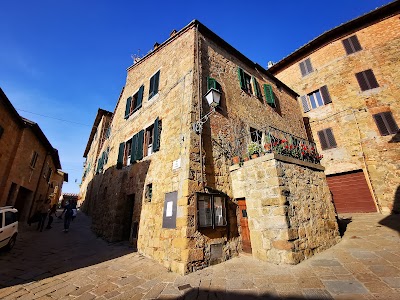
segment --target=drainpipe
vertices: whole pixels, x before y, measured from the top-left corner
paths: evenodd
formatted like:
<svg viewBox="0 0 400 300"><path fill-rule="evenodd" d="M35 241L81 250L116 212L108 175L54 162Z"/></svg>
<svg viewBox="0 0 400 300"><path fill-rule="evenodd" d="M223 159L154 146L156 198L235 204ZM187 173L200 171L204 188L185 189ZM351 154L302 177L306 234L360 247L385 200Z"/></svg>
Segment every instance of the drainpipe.
<svg viewBox="0 0 400 300"><path fill-rule="evenodd" d="M31 204L28 216L28 220L31 216L32 210L35 200L42 176L43 171L46 163L47 162L47 158L50 154L50 152L47 152L42 166L41 169L38 180L34 194Z"/></svg>
<svg viewBox="0 0 400 300"><path fill-rule="evenodd" d="M198 117L200 121L202 117L202 101L201 92L200 71L200 61L199 56L200 46L200 42L198 34L198 29L199 25L197 24L196 23L195 39L196 37L197 45L197 54L196 52L197 67L198 93L198 97L199 113ZM201 170L201 179L200 177L202 189L203 193L205 191L205 187L203 169L204 160L203 156L203 152L202 141L203 141L202 136L202 130L199 135L200 160Z"/></svg>

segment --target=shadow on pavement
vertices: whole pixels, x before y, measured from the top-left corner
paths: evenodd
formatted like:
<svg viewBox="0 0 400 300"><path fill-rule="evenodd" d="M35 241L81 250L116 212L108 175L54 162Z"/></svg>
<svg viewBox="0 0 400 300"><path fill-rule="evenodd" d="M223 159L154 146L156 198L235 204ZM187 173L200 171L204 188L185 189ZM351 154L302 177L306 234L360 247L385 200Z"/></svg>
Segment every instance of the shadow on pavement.
<svg viewBox="0 0 400 300"><path fill-rule="evenodd" d="M29 227L25 224L20 224L19 229L19 233L15 247L9 252L2 250L0 253L0 288L31 282L54 276L60 274L79 269L117 258L134 252L127 242L115 243L110 244L105 241L91 232L90 227L91 219L79 211L77 218L72 222L68 233L63 233L63 220L55 218L53 224L53 228L45 230L42 232L36 230L38 224L33 224ZM60 210L57 214L61 214Z"/></svg>
<svg viewBox="0 0 400 300"><path fill-rule="evenodd" d="M255 293L247 292L246 290L236 291L228 291L200 289L197 288L189 290L182 296L175 299L183 299L187 300L192 299L221 299L228 300L232 299L237 300L247 300L270 299L279 299L290 300L309 299L313 300L321 299L333 299L327 291L318 289L310 289L309 293L303 297L295 296L286 296L276 295L269 293L264 293L257 295ZM164 298L161 296L157 299L172 299L170 298Z"/></svg>
<svg viewBox="0 0 400 300"><path fill-rule="evenodd" d="M339 217L338 219L339 233L342 238L343 236L346 231L348 224L352 222L352 218L351 217L347 218L343 217Z"/></svg>
<svg viewBox="0 0 400 300"><path fill-rule="evenodd" d="M397 231L400 236L400 187L399 185L395 193L391 214L380 221L379 224L390 228Z"/></svg>

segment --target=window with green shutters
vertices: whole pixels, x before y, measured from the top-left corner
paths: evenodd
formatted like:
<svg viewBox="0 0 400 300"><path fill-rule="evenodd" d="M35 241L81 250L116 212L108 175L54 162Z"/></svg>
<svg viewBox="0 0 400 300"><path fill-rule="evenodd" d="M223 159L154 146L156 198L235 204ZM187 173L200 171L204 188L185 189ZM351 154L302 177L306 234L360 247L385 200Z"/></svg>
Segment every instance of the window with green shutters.
<svg viewBox="0 0 400 300"><path fill-rule="evenodd" d="M151 77L150 81L149 96L149 100L158 93L159 87L159 81L160 71L159 71Z"/></svg>
<svg viewBox="0 0 400 300"><path fill-rule="evenodd" d="M262 99L262 95L261 93L259 84L255 77L252 77L252 81L254 89L255 95L257 98Z"/></svg>
<svg viewBox="0 0 400 300"><path fill-rule="evenodd" d="M142 107L143 94L144 90L144 86L142 85L139 89L135 95L128 97L126 104L125 114L124 118L126 119L130 117L129 116L138 110Z"/></svg>
<svg viewBox="0 0 400 300"><path fill-rule="evenodd" d="M121 143L120 142L118 154L117 164L116 168L119 169L121 169L123 165L124 153L125 146L125 142Z"/></svg>
<svg viewBox="0 0 400 300"><path fill-rule="evenodd" d="M217 89L215 90L221 91L221 87L219 83L213 78L209 77L207 77L207 90L210 90L212 88Z"/></svg>
<svg viewBox="0 0 400 300"><path fill-rule="evenodd" d="M264 84L264 91L266 102L269 105L274 108L276 107L276 104L274 95L272 87L270 84Z"/></svg>
<svg viewBox="0 0 400 300"><path fill-rule="evenodd" d="M253 94L253 89L251 80L251 76L245 72L239 67L238 68L238 76L241 89L242 89L248 93L251 94Z"/></svg>

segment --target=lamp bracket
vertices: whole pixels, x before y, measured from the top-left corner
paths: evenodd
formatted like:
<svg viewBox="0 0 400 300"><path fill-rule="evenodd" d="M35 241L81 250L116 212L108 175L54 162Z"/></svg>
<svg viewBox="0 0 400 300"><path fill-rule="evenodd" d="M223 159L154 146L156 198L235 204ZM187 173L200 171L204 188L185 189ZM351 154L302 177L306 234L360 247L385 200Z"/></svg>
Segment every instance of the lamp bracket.
<svg viewBox="0 0 400 300"><path fill-rule="evenodd" d="M202 132L203 126L208 120L211 114L215 112L216 108L216 106L213 106L211 110L198 121L192 124L193 128L193 129L195 133L200 134Z"/></svg>

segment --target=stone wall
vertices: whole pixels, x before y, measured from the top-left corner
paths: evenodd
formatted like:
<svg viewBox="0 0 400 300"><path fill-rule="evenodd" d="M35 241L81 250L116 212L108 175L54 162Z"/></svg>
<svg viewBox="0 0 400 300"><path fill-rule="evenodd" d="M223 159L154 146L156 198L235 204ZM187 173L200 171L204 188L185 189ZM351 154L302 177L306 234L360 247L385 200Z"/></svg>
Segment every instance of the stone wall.
<svg viewBox="0 0 400 300"><path fill-rule="evenodd" d="M311 128L320 153L324 155L322 163L328 175L361 169L367 174L367 181L370 186L371 193L375 199L379 208L383 212L390 212L396 197L395 194L400 185L400 149L398 145L399 137L395 135L381 136L373 118L373 114L386 111L391 111L396 122L400 127L400 107L398 99L400 92L399 82L400 78L400 24L397 15L390 17L364 27L338 39L330 41L318 49L306 55L286 68L274 74L301 95L309 94L326 84L332 100L330 104L313 109L304 115L310 118ZM363 71L371 68L380 87L365 91L361 91L354 73ZM321 151L317 131L331 127L337 144L336 148ZM356 34L361 46L362 50L347 56L341 40ZM300 73L299 62L308 57L310 58L314 71L303 78Z"/></svg>
<svg viewBox="0 0 400 300"><path fill-rule="evenodd" d="M268 154L244 163L241 167L237 165L231 167L231 176L234 198L246 198L247 209L253 256L259 259L276 263L296 264L305 259L334 245L339 241L338 226L331 196L323 170L320 166L285 157L272 154Z"/></svg>

